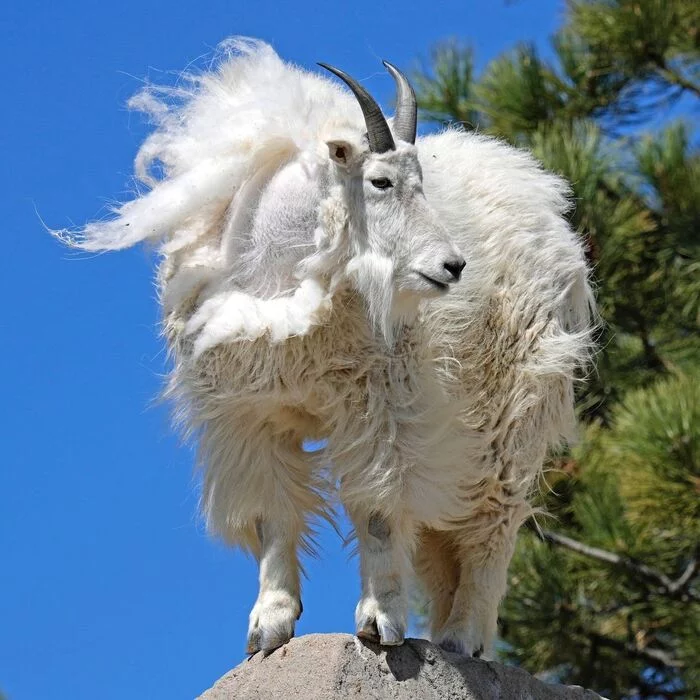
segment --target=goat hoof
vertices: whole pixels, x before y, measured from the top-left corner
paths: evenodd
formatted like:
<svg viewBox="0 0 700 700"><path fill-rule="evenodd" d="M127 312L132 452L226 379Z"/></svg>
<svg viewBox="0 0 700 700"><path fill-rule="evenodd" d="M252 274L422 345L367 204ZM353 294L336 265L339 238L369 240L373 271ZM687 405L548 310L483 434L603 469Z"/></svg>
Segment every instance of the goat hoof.
<svg viewBox="0 0 700 700"><path fill-rule="evenodd" d="M246 650L246 654L250 656L255 654L261 650L261 635L258 629L249 632L247 641Z"/></svg>
<svg viewBox="0 0 700 700"><path fill-rule="evenodd" d="M462 655L465 655L464 645L460 640L447 638L439 642L438 646L443 650L450 653L454 653Z"/></svg>
<svg viewBox="0 0 700 700"><path fill-rule="evenodd" d="M250 621L246 651L249 655L260 651L268 654L287 643L294 636L295 624L301 613L299 600L281 592L264 593L256 603L250 615Z"/></svg>
<svg viewBox="0 0 700 700"><path fill-rule="evenodd" d="M461 637L456 634L447 634L437 641L437 645L446 652L459 654L460 655L480 659L484 653L484 643L471 643L466 641Z"/></svg>
<svg viewBox="0 0 700 700"><path fill-rule="evenodd" d="M397 646L403 644L405 633L405 627L393 619L385 613L377 611L359 615L357 620L356 633L358 637L374 643L378 643L384 646Z"/></svg>
<svg viewBox="0 0 700 700"><path fill-rule="evenodd" d="M361 624L356 631L356 636L367 641L375 643L379 643L380 639L379 632L375 620L371 619L372 620L367 620Z"/></svg>
<svg viewBox="0 0 700 700"><path fill-rule="evenodd" d="M248 637L246 651L247 655L252 655L260 651L267 655L285 644L294 636L294 630L293 626L286 626L283 628L275 628L268 630L261 628L255 628L249 632Z"/></svg>
<svg viewBox="0 0 700 700"><path fill-rule="evenodd" d="M468 635L463 631L455 629L449 630L443 632L436 640L437 645L446 652L458 654L462 656L471 656L473 644L468 639Z"/></svg>
<svg viewBox="0 0 700 700"><path fill-rule="evenodd" d="M398 646L403 644L404 640L404 632L388 623L379 621L378 626L380 638L380 644L386 646Z"/></svg>

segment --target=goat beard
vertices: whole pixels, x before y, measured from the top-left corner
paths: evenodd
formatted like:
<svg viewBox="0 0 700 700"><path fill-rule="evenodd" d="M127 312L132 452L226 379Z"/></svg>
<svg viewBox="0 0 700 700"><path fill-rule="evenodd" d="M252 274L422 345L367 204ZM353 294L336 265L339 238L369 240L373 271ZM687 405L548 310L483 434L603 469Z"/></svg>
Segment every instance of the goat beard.
<svg viewBox="0 0 700 700"><path fill-rule="evenodd" d="M394 312L394 305L393 264L390 259L370 252L354 257L347 265L346 272L357 290L364 300L369 323L375 335L383 340L389 349L393 348L396 342L398 325Z"/></svg>

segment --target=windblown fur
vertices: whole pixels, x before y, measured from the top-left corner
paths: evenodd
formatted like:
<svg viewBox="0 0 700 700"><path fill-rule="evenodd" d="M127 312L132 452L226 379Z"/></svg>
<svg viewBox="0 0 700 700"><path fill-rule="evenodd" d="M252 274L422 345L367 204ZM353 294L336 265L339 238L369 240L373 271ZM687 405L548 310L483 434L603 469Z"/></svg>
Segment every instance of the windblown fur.
<svg viewBox="0 0 700 700"><path fill-rule="evenodd" d="M355 98L336 82L283 63L268 45L247 39L224 44L218 64L210 72L189 76L177 89L146 88L131 105L148 113L156 126L136 157L136 174L151 190L118 208L113 219L89 225L81 233L59 232L60 237L87 250L115 250L148 240L160 246L159 284L164 330L174 363L168 390L184 430L198 440L204 473L203 508L212 531L256 554L261 562L261 593L251 616L249 651L273 648L288 639L300 610L297 551L314 516L330 517L334 487L356 526L364 587L357 613L357 633L391 644L402 642L406 611L405 576L411 567L419 572L432 602L432 634L447 648L478 655L491 642L517 529L530 512L528 497L549 449L573 435L573 383L590 350L592 302L582 245L566 223L567 187L562 180L543 171L529 155L489 138L452 128L416 141L425 197L438 225L433 251L452 244L467 260L462 279L447 294L405 299L395 283L401 267L396 249L372 243L355 201L329 154L329 143L363 154L365 123ZM420 238L428 223L411 231L405 255L421 256ZM318 456L302 451L305 438L327 438L329 446ZM389 157L415 159L413 145ZM401 221L398 208L389 220Z"/></svg>

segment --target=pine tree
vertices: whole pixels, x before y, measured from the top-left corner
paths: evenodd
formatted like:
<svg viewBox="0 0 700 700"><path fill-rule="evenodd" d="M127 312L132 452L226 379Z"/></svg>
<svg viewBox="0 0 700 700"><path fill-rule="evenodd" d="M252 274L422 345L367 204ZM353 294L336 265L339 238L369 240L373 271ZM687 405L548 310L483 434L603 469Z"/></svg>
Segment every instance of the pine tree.
<svg viewBox="0 0 700 700"><path fill-rule="evenodd" d="M700 4L695 0L569 0L564 24L553 38L554 60L545 62L532 45L523 44L493 61L477 77L471 47L454 41L434 47L429 62L414 75L422 116L437 123L456 122L531 149L544 166L565 176L571 182L575 205L569 219L584 238L595 277L602 327L596 368L580 391L581 443L554 460L542 481L539 498L551 517L539 518L522 534L512 566L510 591L502 607L501 653L507 660L562 682L580 683L613 698L700 698L700 237L700 153L691 121L667 118L669 113L691 115L700 103Z"/></svg>

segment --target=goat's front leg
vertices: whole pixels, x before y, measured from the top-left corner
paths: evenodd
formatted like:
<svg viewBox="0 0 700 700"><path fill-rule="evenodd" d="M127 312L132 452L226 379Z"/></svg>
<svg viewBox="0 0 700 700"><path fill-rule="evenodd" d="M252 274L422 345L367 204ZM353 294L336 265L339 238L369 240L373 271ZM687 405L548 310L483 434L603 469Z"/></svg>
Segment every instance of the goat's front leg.
<svg viewBox="0 0 700 700"><path fill-rule="evenodd" d="M252 654L260 650L269 652L288 642L294 635L295 624L302 612L300 596L299 566L297 550L298 538L294 528L290 528L284 521L260 520L256 523L256 529L260 544L259 571L259 592L257 600L250 614L247 647L247 653Z"/></svg>
<svg viewBox="0 0 700 700"><path fill-rule="evenodd" d="M384 645L399 645L403 643L407 625L408 606L406 584L410 563L411 536L397 520L374 513L370 514L350 513L358 541L362 587L362 596L357 606L355 615L357 636Z"/></svg>

